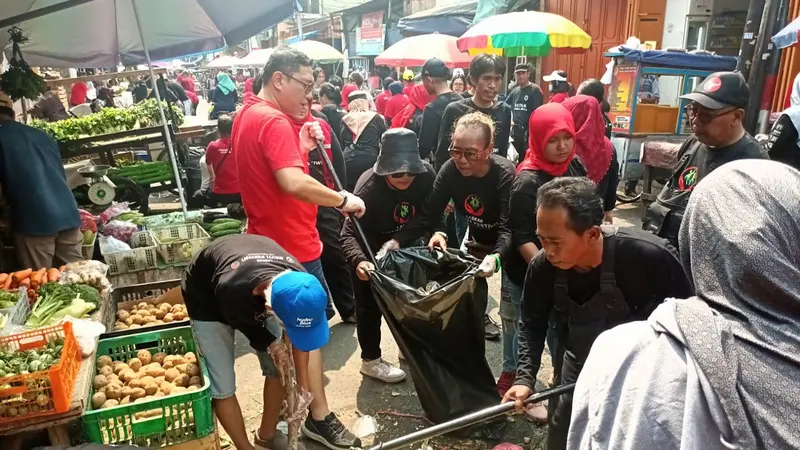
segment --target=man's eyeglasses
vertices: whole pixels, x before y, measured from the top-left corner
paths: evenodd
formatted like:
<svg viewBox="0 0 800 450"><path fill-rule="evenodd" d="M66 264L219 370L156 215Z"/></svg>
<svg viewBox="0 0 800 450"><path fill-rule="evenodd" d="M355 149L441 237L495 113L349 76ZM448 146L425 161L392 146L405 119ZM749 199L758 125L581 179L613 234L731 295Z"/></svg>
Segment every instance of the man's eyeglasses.
<svg viewBox="0 0 800 450"><path fill-rule="evenodd" d="M469 151L459 150L452 147L449 150L449 154L452 159L457 160L464 158L468 161L474 161L478 159L479 153L476 151Z"/></svg>
<svg viewBox="0 0 800 450"><path fill-rule="evenodd" d="M300 84L304 87L305 93L306 94L308 94L312 92L314 88L314 86L313 82L307 83L292 76L284 73L283 75L292 80Z"/></svg>
<svg viewBox="0 0 800 450"><path fill-rule="evenodd" d="M684 110L690 122L696 120L701 124L707 124L717 118L733 112L737 110L737 108L727 109L711 112L700 112L699 108L695 105L690 104L685 107Z"/></svg>

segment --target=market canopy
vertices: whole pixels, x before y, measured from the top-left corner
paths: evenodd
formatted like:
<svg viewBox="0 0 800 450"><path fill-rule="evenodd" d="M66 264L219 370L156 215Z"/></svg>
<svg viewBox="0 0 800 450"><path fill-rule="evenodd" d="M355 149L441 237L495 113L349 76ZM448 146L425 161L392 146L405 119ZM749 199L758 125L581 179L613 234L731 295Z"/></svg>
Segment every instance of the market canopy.
<svg viewBox="0 0 800 450"><path fill-rule="evenodd" d="M240 59L233 56L223 55L211 61L204 66L207 68L227 68L240 65Z"/></svg>
<svg viewBox="0 0 800 450"><path fill-rule="evenodd" d="M237 66L248 67L258 67L263 68L273 51L273 49L258 49L252 51L247 55L239 60Z"/></svg>
<svg viewBox="0 0 800 450"><path fill-rule="evenodd" d="M800 40L798 39L800 32L800 18L795 18L791 23L781 30L774 36L773 35L772 40L778 48L786 48L797 44Z"/></svg>
<svg viewBox="0 0 800 450"><path fill-rule="evenodd" d="M327 44L318 41L310 40L305 40L300 42L288 45L291 47L301 51L307 55L312 60L322 64L335 63L343 61L345 57L343 54L333 47Z"/></svg>
<svg viewBox="0 0 800 450"><path fill-rule="evenodd" d="M439 33L459 37L465 33L469 27L475 14L478 3L476 0L471 2L461 3L452 5L440 6L425 10L400 18L397 25L398 30L405 36L410 36L422 34Z"/></svg>
<svg viewBox="0 0 800 450"><path fill-rule="evenodd" d="M127 66L147 64L132 5L132 0L97 0L80 2L63 0L4 0L0 13L0 45L10 57L9 29L16 24L30 40L20 47L26 60L32 66L84 68ZM213 51L245 40L291 16L295 2L291 0L136 0L151 59L160 60ZM53 8L75 4L67 9L28 19L32 13L45 8Z"/></svg>
<svg viewBox="0 0 800 450"><path fill-rule="evenodd" d="M457 37L435 33L405 38L391 46L375 58L375 64L393 67L400 66L420 67L429 59L435 57L443 60L449 68L468 68L472 59L470 55L459 51L457 44Z"/></svg>

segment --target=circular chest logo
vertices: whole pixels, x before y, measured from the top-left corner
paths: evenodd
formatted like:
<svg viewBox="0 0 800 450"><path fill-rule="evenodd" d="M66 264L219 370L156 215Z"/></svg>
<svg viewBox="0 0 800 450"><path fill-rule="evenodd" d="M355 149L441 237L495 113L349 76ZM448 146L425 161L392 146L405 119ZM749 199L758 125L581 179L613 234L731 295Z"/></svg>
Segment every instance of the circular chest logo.
<svg viewBox="0 0 800 450"><path fill-rule="evenodd" d="M482 216L484 212L484 205L482 201L476 194L471 194L466 197L464 204L467 213L473 216L478 217Z"/></svg>
<svg viewBox="0 0 800 450"><path fill-rule="evenodd" d="M236 270L239 266L240 268L240 262L238 261L236 261L231 264L231 268L232 270Z"/></svg>
<svg viewBox="0 0 800 450"><path fill-rule="evenodd" d="M530 96L526 95L524 97L524 101L528 101L529 97Z"/></svg>
<svg viewBox="0 0 800 450"><path fill-rule="evenodd" d="M719 77L715 77L706 81L704 88L707 92L715 92L719 90L722 86L722 82L720 78Z"/></svg>
<svg viewBox="0 0 800 450"><path fill-rule="evenodd" d="M393 213L394 219L397 224L404 224L408 222L415 214L415 206L407 202L403 201L396 205Z"/></svg>
<svg viewBox="0 0 800 450"><path fill-rule="evenodd" d="M678 187L680 191L688 191L693 189L697 182L697 167L692 166L685 169L680 175L678 179Z"/></svg>

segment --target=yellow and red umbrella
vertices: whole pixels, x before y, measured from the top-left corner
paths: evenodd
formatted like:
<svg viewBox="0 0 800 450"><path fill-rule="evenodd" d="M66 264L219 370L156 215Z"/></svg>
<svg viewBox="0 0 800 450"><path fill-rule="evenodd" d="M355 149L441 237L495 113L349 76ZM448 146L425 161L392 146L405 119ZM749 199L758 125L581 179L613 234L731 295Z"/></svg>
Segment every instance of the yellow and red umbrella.
<svg viewBox="0 0 800 450"><path fill-rule="evenodd" d="M528 56L539 57L548 55L553 51L560 53L582 53L590 47L592 40L590 36L578 26L566 18L555 14L533 11L524 11L492 16L476 24L457 40L459 50L472 54L485 53L494 53L505 57Z"/></svg>
<svg viewBox="0 0 800 450"><path fill-rule="evenodd" d="M390 66L406 66L415 67L422 66L428 59L436 57L442 59L449 68L468 68L473 57L468 54L460 52L456 43L457 38L449 35L434 33L405 38L391 46L375 58L375 64Z"/></svg>

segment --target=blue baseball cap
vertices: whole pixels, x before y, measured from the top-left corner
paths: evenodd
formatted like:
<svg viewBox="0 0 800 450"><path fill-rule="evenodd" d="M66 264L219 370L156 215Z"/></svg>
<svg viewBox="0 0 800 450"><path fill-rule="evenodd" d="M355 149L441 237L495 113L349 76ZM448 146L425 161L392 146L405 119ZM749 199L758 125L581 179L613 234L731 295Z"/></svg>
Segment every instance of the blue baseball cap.
<svg viewBox="0 0 800 450"><path fill-rule="evenodd" d="M287 334L293 346L302 351L309 352L325 346L329 340L330 334L327 318L325 312L328 300L328 294L315 276L305 272L296 272L292 271L279 276L273 280L271 287L271 307L284 324Z"/></svg>

